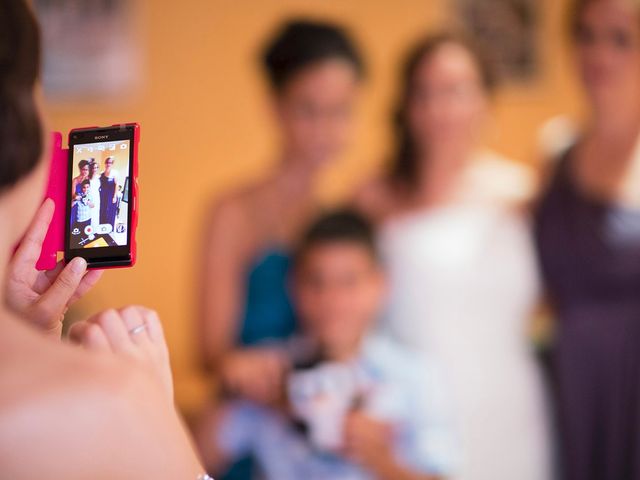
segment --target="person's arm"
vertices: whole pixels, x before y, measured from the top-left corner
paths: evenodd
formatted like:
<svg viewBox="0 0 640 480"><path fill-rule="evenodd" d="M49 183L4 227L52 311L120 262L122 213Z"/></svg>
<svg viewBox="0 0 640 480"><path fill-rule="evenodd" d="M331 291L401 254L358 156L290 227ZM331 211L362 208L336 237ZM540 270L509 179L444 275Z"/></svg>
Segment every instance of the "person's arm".
<svg viewBox="0 0 640 480"><path fill-rule="evenodd" d="M29 388L0 410L0 461L3 477L19 480L42 478L73 480L122 480L151 478L158 480L197 479L204 471L183 425L174 408L170 387L171 381L167 348L157 316L149 310L141 307L129 307L125 309L107 311L73 327L72 340L88 350L43 347L42 355L49 362L40 362L34 378L29 378Z"/></svg>
<svg viewBox="0 0 640 480"><path fill-rule="evenodd" d="M46 389L39 388L38 397L32 396L10 410L0 410L0 462L2 466L2 477L14 480L30 480L37 478L75 480L124 480L139 479L170 480L183 479L194 480L204 472L184 427L173 407L166 399L162 387L141 369L133 367L126 362L108 358L92 359L87 358L84 365L70 369L56 386L49 381Z"/></svg>
<svg viewBox="0 0 640 480"><path fill-rule="evenodd" d="M214 473L224 473L235 459L247 457L254 451L254 443L257 430L261 421L261 417L253 406L242 402L231 402L215 406L206 411L195 430L194 434L199 451L207 468Z"/></svg>
<svg viewBox="0 0 640 480"><path fill-rule="evenodd" d="M243 210L238 201L225 201L212 212L205 233L201 262L202 267L199 282L199 334L201 357L204 367L210 370L218 370L223 357L234 345L234 340L239 327L238 320L241 314L244 289L244 277L246 241L248 233Z"/></svg>
<svg viewBox="0 0 640 480"><path fill-rule="evenodd" d="M126 371L113 371L116 385L107 384L108 388L114 385L119 401L113 402L106 408L115 408L114 415L105 417L118 420L106 433L106 438L116 450L107 460L118 458L120 465L98 467L100 471L112 471L106 478L130 478L133 471L138 470L142 478L196 478L204 472L191 440L173 406L173 385L168 350L161 323L156 313L144 307L131 306L116 310L108 310L76 324L70 329L70 340L83 346L92 353L117 358ZM164 452L163 458L158 458L158 452ZM128 458L133 460L130 465L125 465ZM100 441L104 442L105 436L99 436ZM122 436L125 431L127 435L126 441Z"/></svg>
<svg viewBox="0 0 640 480"><path fill-rule="evenodd" d="M376 480L440 480L442 477L413 470L400 462L396 457L393 450L393 428L384 422L378 421L358 410L350 413L345 422L345 453L349 459L360 464L374 474Z"/></svg>
<svg viewBox="0 0 640 480"><path fill-rule="evenodd" d="M373 459L371 464L378 480L442 480L443 477L418 472L410 470L400 465L394 457L383 453L378 459Z"/></svg>
<svg viewBox="0 0 640 480"><path fill-rule="evenodd" d="M241 326L238 322L242 312L245 290L246 260L253 234L240 198L223 202L213 213L206 236L200 284L200 338L203 364L209 370L219 374L224 389L230 393L264 404L269 404L279 399L284 373L288 367L286 355L274 348L252 347L241 348L234 345L237 333Z"/></svg>
<svg viewBox="0 0 640 480"><path fill-rule="evenodd" d="M114 192L113 196L112 203L116 203L118 194L118 188L120 184L118 171L116 170L115 170L113 175L114 179Z"/></svg>
<svg viewBox="0 0 640 480"><path fill-rule="evenodd" d="M74 177L72 181L71 190L72 193L75 197L76 195L76 189L78 181L78 178L76 177Z"/></svg>
<svg viewBox="0 0 640 480"><path fill-rule="evenodd" d="M47 199L37 213L9 264L5 299L10 310L47 333L59 338L62 330L62 320L69 306L87 293L99 280L102 272L94 270L88 271L86 261L79 257L72 260L69 264L59 263L54 270L41 272L36 269L36 264L41 252L44 240L53 215L54 207L53 200Z"/></svg>

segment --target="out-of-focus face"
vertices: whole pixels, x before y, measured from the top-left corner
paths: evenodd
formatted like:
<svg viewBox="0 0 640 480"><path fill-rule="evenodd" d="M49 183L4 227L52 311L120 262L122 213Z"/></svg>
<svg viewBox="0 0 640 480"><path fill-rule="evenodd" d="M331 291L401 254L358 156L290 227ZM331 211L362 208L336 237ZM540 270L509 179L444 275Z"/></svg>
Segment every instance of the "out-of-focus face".
<svg viewBox="0 0 640 480"><path fill-rule="evenodd" d="M88 192L89 190L89 185L87 184L83 184L82 187L82 192L85 196Z"/></svg>
<svg viewBox="0 0 640 480"><path fill-rule="evenodd" d="M311 165L318 165L326 162L342 152L348 144L352 135L355 105L358 87L358 80L356 72L352 65L342 60L326 60L305 68L287 83L276 99L276 108L284 138L285 147L290 155Z"/></svg>
<svg viewBox="0 0 640 480"><path fill-rule="evenodd" d="M596 107L605 107L609 104L614 107L640 101L640 27L639 8L630 0L593 0L584 7L579 18L575 42L579 71L588 96Z"/></svg>
<svg viewBox="0 0 640 480"><path fill-rule="evenodd" d="M98 162L97 162L90 164L90 169L91 175L94 175L99 171L100 167Z"/></svg>
<svg viewBox="0 0 640 480"><path fill-rule="evenodd" d="M313 247L305 254L297 271L295 286L297 305L306 333L316 340L327 355L331 358L354 354L359 342L367 332L380 310L384 299L385 285L383 273L369 251L361 245L345 242L337 242Z"/></svg>
<svg viewBox="0 0 640 480"><path fill-rule="evenodd" d="M89 168L87 164L80 169L80 174L83 178L88 176L89 174Z"/></svg>
<svg viewBox="0 0 640 480"><path fill-rule="evenodd" d="M409 128L415 144L421 153L440 147L466 146L476 141L487 117L488 103L487 93L483 87L481 75L474 57L464 47L454 43L446 43L437 48L435 52L423 61L416 69L408 99L407 111Z"/></svg>

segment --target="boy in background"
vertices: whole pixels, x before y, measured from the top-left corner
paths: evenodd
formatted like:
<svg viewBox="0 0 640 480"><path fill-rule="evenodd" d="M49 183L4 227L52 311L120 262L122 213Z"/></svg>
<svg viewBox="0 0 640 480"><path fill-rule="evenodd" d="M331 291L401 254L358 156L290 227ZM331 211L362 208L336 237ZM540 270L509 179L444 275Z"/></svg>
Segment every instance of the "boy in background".
<svg viewBox="0 0 640 480"><path fill-rule="evenodd" d="M453 473L457 452L442 385L428 360L370 332L383 306L386 288L385 279L376 248L372 227L361 217L349 211L340 211L321 217L305 234L295 257L294 294L303 329L302 336L296 344L306 346L305 355L289 355L291 367L278 401L266 406L246 400L233 400L211 415L208 427L197 434L205 462L217 472L234 459L251 454L267 480L431 480L446 478Z"/></svg>

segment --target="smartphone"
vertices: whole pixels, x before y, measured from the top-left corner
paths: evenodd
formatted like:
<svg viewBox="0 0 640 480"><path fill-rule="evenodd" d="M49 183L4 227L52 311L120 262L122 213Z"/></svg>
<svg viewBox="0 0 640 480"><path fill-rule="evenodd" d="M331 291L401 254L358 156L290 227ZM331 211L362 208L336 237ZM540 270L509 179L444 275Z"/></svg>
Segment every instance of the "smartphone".
<svg viewBox="0 0 640 480"><path fill-rule="evenodd" d="M68 164L64 252L65 263L78 256L85 258L89 268L112 268L134 266L136 259L136 240L138 189L137 179L138 165L137 159L140 129L138 124L122 124L108 127L93 127L72 130L69 134L69 160Z"/></svg>

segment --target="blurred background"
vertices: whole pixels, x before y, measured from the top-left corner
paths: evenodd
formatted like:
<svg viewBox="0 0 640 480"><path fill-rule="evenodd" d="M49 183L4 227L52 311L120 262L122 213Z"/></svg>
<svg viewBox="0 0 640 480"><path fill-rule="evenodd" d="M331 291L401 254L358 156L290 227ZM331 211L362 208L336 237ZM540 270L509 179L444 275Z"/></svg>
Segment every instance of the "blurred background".
<svg viewBox="0 0 640 480"><path fill-rule="evenodd" d="M233 0L190 0L179 2L164 0L81 1L39 0L35 3L45 30L45 88L49 126L66 134L70 128L135 121L142 125L140 160L141 212L139 230L139 262L136 268L108 273L98 287L71 312L77 318L103 308L136 302L159 310L171 349L178 405L188 416L199 409L209 393L207 381L198 371L196 345L196 283L205 210L224 193L255 180L273 168L277 143L268 103L268 88L257 59L260 46L286 18L304 16L337 22L351 31L368 64L368 76L360 100L356 140L345 156L324 172L316 193L327 205L345 198L360 183L379 170L390 147L389 121L402 53L419 38L446 25L462 24L476 32L495 53L507 78L497 93L487 143L502 154L540 169L544 161L542 153L558 140L542 134L549 121L579 122L581 115L581 97L573 77L566 26L566 0L468 2L452 0ZM70 21L75 29L60 28ZM514 48L495 52L506 45Z"/></svg>

